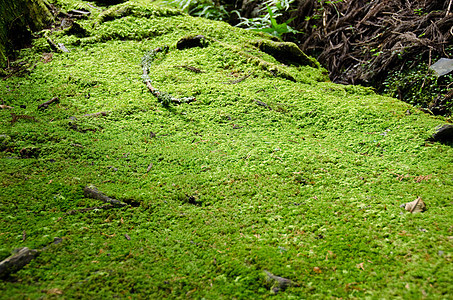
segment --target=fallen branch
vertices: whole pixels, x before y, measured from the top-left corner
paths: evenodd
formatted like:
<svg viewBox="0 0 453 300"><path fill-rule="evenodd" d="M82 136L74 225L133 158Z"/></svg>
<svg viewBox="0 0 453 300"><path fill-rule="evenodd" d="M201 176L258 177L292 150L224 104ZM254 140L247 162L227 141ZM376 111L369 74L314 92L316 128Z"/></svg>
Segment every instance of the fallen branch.
<svg viewBox="0 0 453 300"><path fill-rule="evenodd" d="M38 110L42 110L47 109L49 105L55 102L56 103L60 102L58 97L55 97L39 105L38 106Z"/></svg>
<svg viewBox="0 0 453 300"><path fill-rule="evenodd" d="M91 117L102 116L100 115L104 116L107 116L109 112L103 112L105 111L101 112L100 112L88 114L83 115L83 117Z"/></svg>
<svg viewBox="0 0 453 300"><path fill-rule="evenodd" d="M257 100L254 101L258 104L256 105L262 106L269 109L269 110L273 110L272 109L269 105L264 102Z"/></svg>
<svg viewBox="0 0 453 300"><path fill-rule="evenodd" d="M8 275L21 269L26 265L33 259L39 255L38 250L30 249L26 247L23 248L19 248L16 253L11 256L0 262L0 278L6 277Z"/></svg>
<svg viewBox="0 0 453 300"><path fill-rule="evenodd" d="M450 13L450 11L452 4L453 1L451 0L449 2L449 3L445 16L446 18Z"/></svg>
<svg viewBox="0 0 453 300"><path fill-rule="evenodd" d="M50 31L46 30L43 35L44 37L47 41L51 47L52 48L55 50L59 52L69 52L69 50L63 45L65 44L60 43L56 44L48 35L49 32Z"/></svg>
<svg viewBox="0 0 453 300"><path fill-rule="evenodd" d="M206 72L199 69L195 67L187 65L181 65L177 66L173 66L176 68L183 68L187 70L191 71L195 73L206 73Z"/></svg>
<svg viewBox="0 0 453 300"><path fill-rule="evenodd" d="M118 200L109 197L105 195L101 192L93 185L89 185L84 188L84 193L85 197L91 198L95 199L100 200L106 203L109 203L116 206L127 206L127 204Z"/></svg>
<svg viewBox="0 0 453 300"><path fill-rule="evenodd" d="M239 79L224 83L222 84L235 84L239 83L243 81L249 77L251 76L252 72L249 72L248 74L240 78Z"/></svg>
<svg viewBox="0 0 453 300"><path fill-rule="evenodd" d="M152 63L156 57L157 53L162 52L166 53L168 50L168 45L163 47L159 47L150 51L143 56L141 65L142 63L143 76L142 74L143 81L149 90L158 100L162 105L167 106L171 103L179 104L184 103L189 103L197 100L193 97L189 97L177 98L167 93L162 92L157 89L152 85L151 80L149 76L149 69Z"/></svg>
<svg viewBox="0 0 453 300"><path fill-rule="evenodd" d="M264 271L267 276L266 280L269 282L274 282L272 289L272 292L276 293L280 291L284 291L287 288L291 286L297 286L297 284L289 279L277 276L273 274L266 270L264 270Z"/></svg>
<svg viewBox="0 0 453 300"><path fill-rule="evenodd" d="M84 18L88 17L91 13L90 11L80 10L75 9L68 11L68 14L66 14L70 17L77 18Z"/></svg>
<svg viewBox="0 0 453 300"><path fill-rule="evenodd" d="M22 119L32 120L36 122L38 122L38 120L32 116L24 115L17 115L13 113L11 113L12 120L9 122L12 124L14 124L17 120Z"/></svg>
<svg viewBox="0 0 453 300"><path fill-rule="evenodd" d="M59 48L61 52L70 52L65 46L63 43L58 43L58 48Z"/></svg>
<svg viewBox="0 0 453 300"><path fill-rule="evenodd" d="M18 271L28 264L32 260L38 256L41 252L46 250L53 244L58 244L62 242L61 238L56 237L52 243L46 246L40 250L33 249L29 249L28 247L19 248L13 251L13 253L11 256L0 262L0 278L5 278L10 274Z"/></svg>

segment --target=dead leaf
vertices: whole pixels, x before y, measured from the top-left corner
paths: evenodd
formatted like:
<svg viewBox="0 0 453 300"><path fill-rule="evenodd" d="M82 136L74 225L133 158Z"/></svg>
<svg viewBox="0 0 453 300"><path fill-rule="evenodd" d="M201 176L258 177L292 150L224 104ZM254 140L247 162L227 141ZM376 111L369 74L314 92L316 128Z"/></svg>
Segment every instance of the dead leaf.
<svg viewBox="0 0 453 300"><path fill-rule="evenodd" d="M361 263L356 265L356 267L360 269L365 270L364 267L364 263L363 262Z"/></svg>
<svg viewBox="0 0 453 300"><path fill-rule="evenodd" d="M13 109L13 107L6 105L0 105L0 109Z"/></svg>
<svg viewBox="0 0 453 300"><path fill-rule="evenodd" d="M406 208L404 209L412 213L422 212L426 210L426 206L421 197L418 197L417 199L411 202L401 205L401 207Z"/></svg>
<svg viewBox="0 0 453 300"><path fill-rule="evenodd" d="M313 270L315 273L320 274L322 273L322 270L318 267L314 267Z"/></svg>
<svg viewBox="0 0 453 300"><path fill-rule="evenodd" d="M57 288L53 288L53 289L48 290L47 289L46 294L53 295L62 295L63 293L63 291Z"/></svg>
<svg viewBox="0 0 453 300"><path fill-rule="evenodd" d="M334 258L335 258L336 255L331 251L329 250L328 249L325 260L328 260L329 255Z"/></svg>
<svg viewBox="0 0 453 300"><path fill-rule="evenodd" d="M127 240L131 240L130 236L128 234L124 234L124 235Z"/></svg>
<svg viewBox="0 0 453 300"><path fill-rule="evenodd" d="M352 283L347 283L345 286L345 290L348 291L355 290L359 291L363 289L359 286L356 286L359 284L356 282L350 282Z"/></svg>
<svg viewBox="0 0 453 300"><path fill-rule="evenodd" d="M53 55L53 53L43 53L43 55L42 59L43 63L47 63L51 61L52 61Z"/></svg>

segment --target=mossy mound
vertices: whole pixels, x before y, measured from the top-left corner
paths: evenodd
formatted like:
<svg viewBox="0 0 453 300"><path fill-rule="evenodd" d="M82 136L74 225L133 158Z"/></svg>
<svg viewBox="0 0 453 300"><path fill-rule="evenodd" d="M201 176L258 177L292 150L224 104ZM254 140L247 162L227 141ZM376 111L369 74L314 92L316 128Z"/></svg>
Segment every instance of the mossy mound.
<svg viewBox="0 0 453 300"><path fill-rule="evenodd" d="M175 10L133 0L101 11L94 7L90 18L77 21L85 34L72 34L69 29L46 34L55 45L63 44L69 52L39 53L39 48L21 52L34 68L28 76L6 78L1 84L1 103L13 109L0 109L0 242L3 254L17 248L43 249L59 236L62 242L48 247L27 266L0 283L4 298L62 297L67 298L159 298L253 299L271 297L275 291L280 298L392 298L443 297L451 293L451 240L453 151L449 143L428 142L435 127L445 123L441 118L430 117L397 100L377 95L361 86L339 86L328 81L325 69L310 66L311 59L285 64L256 46L269 39L264 35L231 27L225 23L190 17ZM91 183L107 196L132 205L101 209L99 201L85 197L83 189ZM196 102L162 105L150 91L147 79L152 87L176 98L193 97ZM400 206L421 196L428 210L418 214L406 213ZM204 42L178 50L178 41L203 35ZM85 2L67 1L64 9L88 7ZM145 73L142 64L144 55L152 55ZM57 100L38 110L38 105L56 96ZM280 285L269 279L270 275L290 284Z"/></svg>

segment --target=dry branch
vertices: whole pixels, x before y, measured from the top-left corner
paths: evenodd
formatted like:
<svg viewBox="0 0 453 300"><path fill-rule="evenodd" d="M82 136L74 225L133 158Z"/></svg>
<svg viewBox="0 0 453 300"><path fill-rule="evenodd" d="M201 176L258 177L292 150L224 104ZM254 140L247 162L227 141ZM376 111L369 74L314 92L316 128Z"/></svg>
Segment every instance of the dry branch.
<svg viewBox="0 0 453 300"><path fill-rule="evenodd" d="M39 254L38 250L30 249L25 247L23 248L19 248L17 252L13 255L0 262L0 278L6 277L8 275L21 269L26 265Z"/></svg>
<svg viewBox="0 0 453 300"><path fill-rule="evenodd" d="M91 198L95 199L100 200L106 203L109 203L116 206L127 206L127 204L118 200L109 197L105 195L101 192L93 185L89 185L84 187L84 193L85 197Z"/></svg>
<svg viewBox="0 0 453 300"><path fill-rule="evenodd" d="M176 68L183 68L187 70L191 71L195 73L205 73L205 71L203 71L200 69L192 66L186 65L180 65L178 66L173 66Z"/></svg>
<svg viewBox="0 0 453 300"><path fill-rule="evenodd" d="M189 97L177 98L167 93L159 91L157 88L153 87L149 73L151 65L156 57L157 53L163 52L165 54L168 50L168 46L159 47L150 51L143 56L142 61L142 74L143 81L149 90L158 100L161 103L165 106L167 106L171 103L179 104L184 103L189 103L197 100L193 97Z"/></svg>
<svg viewBox="0 0 453 300"><path fill-rule="evenodd" d="M38 106L38 110L42 110L47 109L49 105L55 102L56 103L60 102L58 97L55 97L39 105Z"/></svg>
<svg viewBox="0 0 453 300"><path fill-rule="evenodd" d="M380 1L321 1L308 0L299 2L298 9L288 14L288 18L296 17L293 23L297 29L304 32L299 38L303 43L300 49L309 54L318 54L318 60L328 69L332 81L340 83L352 84L357 83L370 83L379 80L390 71L406 67L404 63L417 54L429 56L428 54L445 56L444 47L452 42L453 37L449 32L453 25L453 16L450 12L452 1L437 0L427 1L400 1L396 0Z"/></svg>
<svg viewBox="0 0 453 300"><path fill-rule="evenodd" d="M4 260L0 262L0 278L4 278L13 273L18 271L28 264L32 260L38 256L41 252L46 250L53 245L58 244L62 242L62 238L55 237L52 243L44 247L40 250L30 249L26 247L20 248L14 250L12 255ZM26 234L24 230L23 235L23 241Z"/></svg>
<svg viewBox="0 0 453 300"><path fill-rule="evenodd" d="M90 117L103 116L107 116L109 112L105 112L104 111L100 112L88 114L83 115L83 117Z"/></svg>
<svg viewBox="0 0 453 300"><path fill-rule="evenodd" d="M11 119L10 123L13 124L18 121L17 120L21 119L30 120L37 122L38 122L38 120L32 116L24 115L17 115L13 113L11 113L12 121Z"/></svg>
<svg viewBox="0 0 453 300"><path fill-rule="evenodd" d="M294 282L289 279L277 276L273 274L266 270L264 270L264 271L267 276L267 281L274 282L274 284L272 290L275 294L276 293L280 291L284 291L287 288L291 286L297 286L298 284Z"/></svg>
<svg viewBox="0 0 453 300"><path fill-rule="evenodd" d="M239 83L243 81L249 77L251 76L252 72L249 72L249 73L242 77L238 79L231 81L223 83L224 84L235 84Z"/></svg>

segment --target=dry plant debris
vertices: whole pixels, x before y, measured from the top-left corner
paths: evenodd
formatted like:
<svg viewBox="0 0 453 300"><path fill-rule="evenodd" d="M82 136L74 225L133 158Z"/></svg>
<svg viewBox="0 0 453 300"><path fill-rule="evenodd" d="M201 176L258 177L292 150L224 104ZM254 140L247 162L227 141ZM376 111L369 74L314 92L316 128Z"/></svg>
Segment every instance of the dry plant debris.
<svg viewBox="0 0 453 300"><path fill-rule="evenodd" d="M402 205L400 206L411 213L415 213L422 212L426 210L426 205L421 198L422 197L419 197L415 200Z"/></svg>

